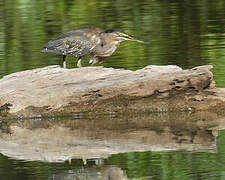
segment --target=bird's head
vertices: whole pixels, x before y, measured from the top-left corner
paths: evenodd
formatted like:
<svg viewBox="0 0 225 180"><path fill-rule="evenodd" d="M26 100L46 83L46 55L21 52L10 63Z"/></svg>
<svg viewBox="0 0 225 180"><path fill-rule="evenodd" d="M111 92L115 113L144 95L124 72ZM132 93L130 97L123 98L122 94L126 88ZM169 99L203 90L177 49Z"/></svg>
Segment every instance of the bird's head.
<svg viewBox="0 0 225 180"><path fill-rule="evenodd" d="M122 41L128 40L132 41L136 41L142 43L146 43L146 41L142 39L136 37L126 33L120 30L116 29L108 29L110 30L106 30L105 33L109 33L115 36L116 39L121 42Z"/></svg>

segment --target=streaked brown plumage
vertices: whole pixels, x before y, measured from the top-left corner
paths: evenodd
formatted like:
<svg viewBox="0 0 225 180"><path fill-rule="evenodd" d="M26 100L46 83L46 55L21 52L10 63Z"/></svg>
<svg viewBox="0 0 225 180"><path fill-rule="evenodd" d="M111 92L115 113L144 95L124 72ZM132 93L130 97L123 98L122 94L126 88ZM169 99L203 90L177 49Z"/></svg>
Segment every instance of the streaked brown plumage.
<svg viewBox="0 0 225 180"><path fill-rule="evenodd" d="M81 57L87 55L91 57L89 63L94 64L100 61L104 58L112 55L118 47L120 43L125 40L131 40L141 42L146 42L143 40L139 39L124 32L120 30L111 29L113 30L108 30L104 32L98 28L92 27L87 28L82 28L73 30L65 33L54 40L49 41L43 48L41 52L51 52L63 55L64 64L65 66L65 62L66 56L74 56L78 57L79 61L78 62L78 66L81 66Z"/></svg>

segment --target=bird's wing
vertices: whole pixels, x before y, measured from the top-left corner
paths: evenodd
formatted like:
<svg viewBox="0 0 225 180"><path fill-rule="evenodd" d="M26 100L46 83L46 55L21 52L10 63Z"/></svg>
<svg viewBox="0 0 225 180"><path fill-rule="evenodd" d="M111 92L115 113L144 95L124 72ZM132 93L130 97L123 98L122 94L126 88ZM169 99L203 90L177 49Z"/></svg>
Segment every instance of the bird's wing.
<svg viewBox="0 0 225 180"><path fill-rule="evenodd" d="M83 28L81 29L76 29L69 32L65 33L54 40L49 41L44 47L43 46L42 52L51 52L64 55L81 56L87 55L99 42L100 38L95 35L101 32L101 30L97 28Z"/></svg>
<svg viewBox="0 0 225 180"><path fill-rule="evenodd" d="M43 47L42 52L51 52L64 55L81 56L88 54L93 47L93 45L89 40L82 38L77 37L73 38L66 38L58 39L50 41Z"/></svg>

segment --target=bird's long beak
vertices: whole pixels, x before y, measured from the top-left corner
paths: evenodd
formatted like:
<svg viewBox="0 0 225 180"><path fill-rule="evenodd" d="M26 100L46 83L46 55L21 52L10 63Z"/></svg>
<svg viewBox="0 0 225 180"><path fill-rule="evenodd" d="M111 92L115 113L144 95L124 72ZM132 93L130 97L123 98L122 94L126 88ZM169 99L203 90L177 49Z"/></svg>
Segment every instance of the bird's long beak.
<svg viewBox="0 0 225 180"><path fill-rule="evenodd" d="M142 43L146 43L148 42L144 40L133 36L131 36L129 40L138 42Z"/></svg>
<svg viewBox="0 0 225 180"><path fill-rule="evenodd" d="M120 33L120 37L124 40L137 41L135 42L146 43L148 42L144 40L136 37L128 34Z"/></svg>

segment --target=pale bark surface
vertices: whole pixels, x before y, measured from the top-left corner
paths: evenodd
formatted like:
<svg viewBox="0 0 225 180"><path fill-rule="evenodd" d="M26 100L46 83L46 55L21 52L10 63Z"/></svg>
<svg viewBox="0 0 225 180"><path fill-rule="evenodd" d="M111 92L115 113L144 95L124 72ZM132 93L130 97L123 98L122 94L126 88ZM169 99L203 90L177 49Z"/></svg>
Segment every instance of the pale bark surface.
<svg viewBox="0 0 225 180"><path fill-rule="evenodd" d="M215 108L219 104L224 104L224 98L225 94L224 89L216 89L212 74L210 70L213 66L207 65L185 70L175 66L148 66L140 70L134 71L100 67L85 67L77 69L65 69L58 66L51 66L43 68L24 71L11 74L0 79L0 115L17 115L26 117L88 111L89 112L99 112L130 111L128 110L157 112L166 111L202 110Z"/></svg>

